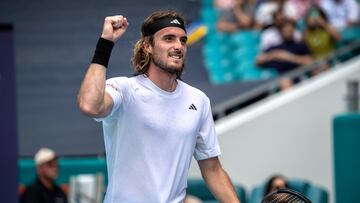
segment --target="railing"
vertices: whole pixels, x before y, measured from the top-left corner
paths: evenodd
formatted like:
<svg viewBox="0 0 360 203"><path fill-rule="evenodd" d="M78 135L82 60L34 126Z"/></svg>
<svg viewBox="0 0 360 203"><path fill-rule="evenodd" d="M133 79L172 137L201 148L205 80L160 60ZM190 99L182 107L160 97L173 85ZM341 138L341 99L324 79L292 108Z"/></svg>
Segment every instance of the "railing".
<svg viewBox="0 0 360 203"><path fill-rule="evenodd" d="M242 94L219 104L213 107L213 116L215 120L228 115L235 111L250 105L280 91L280 82L283 77L294 79L296 78L300 82L309 78L312 77L310 73L316 71L320 69L320 64L324 64L326 63L333 67L337 64L341 63L355 56L360 54L360 39L358 39L338 49L323 59L317 60L312 63L298 68L288 73L274 79Z"/></svg>

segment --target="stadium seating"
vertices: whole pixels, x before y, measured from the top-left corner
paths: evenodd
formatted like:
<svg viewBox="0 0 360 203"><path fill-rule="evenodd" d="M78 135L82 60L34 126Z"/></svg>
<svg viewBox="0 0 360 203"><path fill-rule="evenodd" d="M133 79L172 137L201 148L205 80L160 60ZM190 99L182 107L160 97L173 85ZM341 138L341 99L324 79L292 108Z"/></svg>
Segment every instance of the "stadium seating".
<svg viewBox="0 0 360 203"><path fill-rule="evenodd" d="M312 203L328 203L328 195L327 191L323 188L312 184L305 180L293 179L289 179L288 182L289 188L299 192L303 194L310 199ZM261 184L261 185L257 186L252 190L250 199L249 199L248 203L260 203L263 198L264 191L265 187L265 183Z"/></svg>
<svg viewBox="0 0 360 203"><path fill-rule="evenodd" d="M360 25L358 25L356 26L348 27L341 31L341 40L338 42L337 42L336 46L338 49L346 46L350 44L353 44L353 42L359 40L360 32ZM358 49L356 49L351 51L347 51L344 53L340 54L337 58L337 59L339 62L343 62L359 54L360 50Z"/></svg>
<svg viewBox="0 0 360 203"><path fill-rule="evenodd" d="M81 174L100 174L105 177L104 184L106 186L107 182L106 160L101 157L88 157L66 158L59 158L59 176L56 182L66 190L69 190L69 182L71 177ZM304 194L306 196L314 203L328 203L328 195L325 189L321 187L310 184L308 181L303 180L289 179L289 187ZM215 203L217 202L215 198L211 193L202 179L198 178L189 178L187 192L188 193L197 197L204 201L204 203ZM36 176L36 168L33 159L20 159L18 163L19 167L19 190L20 192L24 190L24 186L32 182ZM246 196L246 190L242 185L234 184L236 192L242 203L259 203L263 197L264 189L264 184L255 187L252 191L249 201Z"/></svg>
<svg viewBox="0 0 360 203"><path fill-rule="evenodd" d="M221 84L236 81L243 81L265 79L273 77L277 75L274 71L264 70L257 67L255 63L256 57L259 54L260 32L255 30L243 30L233 33L226 33L218 32L216 28L216 21L218 16L218 12L208 0L203 0L201 15L202 20L207 27L208 31L204 41L203 51L205 68L206 67L209 74L210 81L215 84Z"/></svg>
<svg viewBox="0 0 360 203"><path fill-rule="evenodd" d="M360 25L356 25L358 26L354 26L346 28L342 31L341 32L341 43L348 43L353 41L359 39L360 31Z"/></svg>
<svg viewBox="0 0 360 203"><path fill-rule="evenodd" d="M107 177L106 162L104 158L90 157L81 157L77 158L59 158L59 176L56 182L61 185L64 184L68 184L71 176L81 174L96 174L101 173L105 177ZM31 159L20 159L18 163L19 169L19 179L20 185L27 185L35 179L36 175L36 169L34 161ZM107 179L105 178L105 184L107 184Z"/></svg>

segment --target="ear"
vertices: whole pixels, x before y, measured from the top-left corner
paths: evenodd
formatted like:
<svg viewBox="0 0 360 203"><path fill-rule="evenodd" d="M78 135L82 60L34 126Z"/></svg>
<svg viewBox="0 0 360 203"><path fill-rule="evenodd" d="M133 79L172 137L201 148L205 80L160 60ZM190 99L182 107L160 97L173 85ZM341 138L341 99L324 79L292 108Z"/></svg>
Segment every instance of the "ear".
<svg viewBox="0 0 360 203"><path fill-rule="evenodd" d="M144 50L148 53L152 54L152 48L151 43L147 40L145 41L144 42Z"/></svg>

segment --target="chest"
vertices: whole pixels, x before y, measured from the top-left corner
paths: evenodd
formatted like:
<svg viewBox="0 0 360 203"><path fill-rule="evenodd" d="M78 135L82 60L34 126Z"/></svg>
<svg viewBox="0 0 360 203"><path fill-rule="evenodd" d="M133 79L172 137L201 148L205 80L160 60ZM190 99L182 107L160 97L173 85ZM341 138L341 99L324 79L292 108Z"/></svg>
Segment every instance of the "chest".
<svg viewBox="0 0 360 203"><path fill-rule="evenodd" d="M199 130L201 123L202 108L198 101L194 100L194 98L190 96L181 96L174 98L168 98L157 95L149 91L143 91L137 93L134 97L132 102L128 104L124 112L128 117L128 122L145 132L148 132L153 135L169 135L184 136L184 137L196 135Z"/></svg>
<svg viewBox="0 0 360 203"><path fill-rule="evenodd" d="M309 32L309 36L305 39L310 47L314 49L320 49L326 47L330 47L332 43L332 41L329 34L326 32L321 30Z"/></svg>

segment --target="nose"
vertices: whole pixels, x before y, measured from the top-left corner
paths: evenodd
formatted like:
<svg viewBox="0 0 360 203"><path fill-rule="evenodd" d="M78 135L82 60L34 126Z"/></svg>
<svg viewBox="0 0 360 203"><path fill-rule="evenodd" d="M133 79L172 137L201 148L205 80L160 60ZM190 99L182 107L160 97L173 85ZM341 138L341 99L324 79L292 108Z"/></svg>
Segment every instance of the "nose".
<svg viewBox="0 0 360 203"><path fill-rule="evenodd" d="M185 47L185 44L179 39L178 41L177 39L174 45L174 48L177 50L182 50L183 51Z"/></svg>

